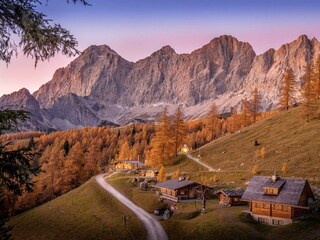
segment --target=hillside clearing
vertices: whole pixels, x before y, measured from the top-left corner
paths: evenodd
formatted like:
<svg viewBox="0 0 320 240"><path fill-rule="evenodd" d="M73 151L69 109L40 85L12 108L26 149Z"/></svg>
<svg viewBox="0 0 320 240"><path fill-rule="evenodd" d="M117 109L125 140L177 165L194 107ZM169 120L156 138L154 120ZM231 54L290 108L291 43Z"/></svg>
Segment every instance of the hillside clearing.
<svg viewBox="0 0 320 240"><path fill-rule="evenodd" d="M309 123L302 119L300 113L300 108L295 108L284 112L232 134L227 135L208 144L200 148L202 160L214 168L220 168L222 172L229 173L239 173L239 178L235 179L237 183L247 181L253 175L252 168L256 166L258 175L270 175L275 171L283 176L290 177L301 177L308 178L312 185L320 186L320 178L319 174L320 168L319 162L320 158L320 124L319 120L313 120ZM263 158L260 153L263 146L266 150L266 156ZM282 171L283 164L286 164L286 171ZM254 145L256 139L260 145L255 147ZM198 151L192 154L195 156ZM223 176L225 174L221 173L219 175Z"/></svg>
<svg viewBox="0 0 320 240"><path fill-rule="evenodd" d="M132 212L103 190L96 182L94 177L82 186L72 191L45 204L25 212L14 217L10 220L10 224L14 225L13 235L14 239L78 239L145 239L146 237L144 228L141 223ZM123 215L130 216L125 227L122 218Z"/></svg>

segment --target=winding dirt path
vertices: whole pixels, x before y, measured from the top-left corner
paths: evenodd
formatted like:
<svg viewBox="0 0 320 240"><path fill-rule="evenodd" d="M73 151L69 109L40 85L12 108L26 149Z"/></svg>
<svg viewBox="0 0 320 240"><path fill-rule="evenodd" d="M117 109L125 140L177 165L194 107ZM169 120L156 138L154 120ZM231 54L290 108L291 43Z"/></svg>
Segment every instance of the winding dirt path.
<svg viewBox="0 0 320 240"><path fill-rule="evenodd" d="M108 192L116 198L122 203L126 206L141 220L147 231L147 236L149 240L166 240L168 239L167 235L159 222L151 215L141 208L136 205L117 190L111 185L105 181L105 180L103 176L105 175L103 174L96 176L96 180L99 185Z"/></svg>
<svg viewBox="0 0 320 240"><path fill-rule="evenodd" d="M204 163L199 160L201 159L193 157L189 152L186 156L190 159L203 166L208 169L208 171L213 172L217 172L220 170L216 169L215 169Z"/></svg>

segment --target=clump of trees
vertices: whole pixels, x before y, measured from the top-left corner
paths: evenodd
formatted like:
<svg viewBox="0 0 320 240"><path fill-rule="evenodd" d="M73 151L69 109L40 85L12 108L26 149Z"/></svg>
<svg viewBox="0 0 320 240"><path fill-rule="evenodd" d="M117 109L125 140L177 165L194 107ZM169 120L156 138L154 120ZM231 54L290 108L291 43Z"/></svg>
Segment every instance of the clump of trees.
<svg viewBox="0 0 320 240"><path fill-rule="evenodd" d="M302 77L301 98L301 116L309 122L312 119L319 117L319 110L320 88L320 56L318 56L314 62L308 62L304 69L304 74ZM287 68L283 76L282 81L282 86L280 95L279 106L279 110L287 110L295 104L294 96L296 92L295 81L295 76L292 68Z"/></svg>
<svg viewBox="0 0 320 240"><path fill-rule="evenodd" d="M173 123L171 121L168 116L166 107L164 110L161 118L156 127L155 131L155 135L150 144L149 150L147 154L147 164L151 166L161 165L172 164L173 161L179 150L183 145L186 135L186 129L185 124L182 113L180 107L178 107L175 116Z"/></svg>

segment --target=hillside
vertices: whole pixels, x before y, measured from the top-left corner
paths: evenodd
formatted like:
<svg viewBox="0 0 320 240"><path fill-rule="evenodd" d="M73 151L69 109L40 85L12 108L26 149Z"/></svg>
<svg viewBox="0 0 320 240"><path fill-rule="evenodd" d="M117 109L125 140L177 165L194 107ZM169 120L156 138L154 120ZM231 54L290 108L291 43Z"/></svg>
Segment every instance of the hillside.
<svg viewBox="0 0 320 240"><path fill-rule="evenodd" d="M229 134L210 143L200 148L202 160L215 168L220 168L222 173L216 173L220 176L227 174L232 174L235 176L233 180L243 182L247 181L252 174L252 169L256 164L258 173L262 175L266 174L269 175L275 170L282 175L308 178L313 185L320 186L320 179L319 175L320 167L319 163L320 155L320 127L319 120L313 120L309 123L302 119L300 115L300 107L279 114L271 118L259 122L233 134ZM266 154L265 158L261 157L261 148L266 147ZM282 172L283 163L287 165L287 173ZM261 145L254 146L255 140ZM198 151L193 154L198 155Z"/></svg>
<svg viewBox="0 0 320 240"><path fill-rule="evenodd" d="M122 205L102 189L98 185L93 178L80 187L43 205L30 210L16 216L10 220L10 224L14 225L13 236L15 240L24 239L87 239L145 239L145 233L142 225L132 212ZM130 216L125 228L121 218L122 214Z"/></svg>

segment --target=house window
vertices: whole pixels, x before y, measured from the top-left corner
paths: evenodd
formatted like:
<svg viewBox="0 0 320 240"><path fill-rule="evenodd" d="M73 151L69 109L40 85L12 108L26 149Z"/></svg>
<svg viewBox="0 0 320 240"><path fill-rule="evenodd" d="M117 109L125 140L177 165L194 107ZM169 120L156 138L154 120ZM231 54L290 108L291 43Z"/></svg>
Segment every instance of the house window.
<svg viewBox="0 0 320 240"><path fill-rule="evenodd" d="M269 209L270 208L270 204L267 203L255 202L255 207L258 208L265 209Z"/></svg>
<svg viewBox="0 0 320 240"><path fill-rule="evenodd" d="M256 208L262 208L262 203L258 202L256 202L255 205Z"/></svg>
<svg viewBox="0 0 320 240"><path fill-rule="evenodd" d="M284 225L284 220L274 219L272 219L272 225Z"/></svg>
<svg viewBox="0 0 320 240"><path fill-rule="evenodd" d="M279 204L274 204L273 206L273 210L283 211L287 212L288 210L288 206L283 205Z"/></svg>
<svg viewBox="0 0 320 240"><path fill-rule="evenodd" d="M266 203L264 203L264 209L270 209L270 204Z"/></svg>
<svg viewBox="0 0 320 240"><path fill-rule="evenodd" d="M258 217L258 222L264 224L268 224L268 219L266 218Z"/></svg>
<svg viewBox="0 0 320 240"><path fill-rule="evenodd" d="M278 195L278 189L276 188L265 188L265 194L270 195Z"/></svg>

